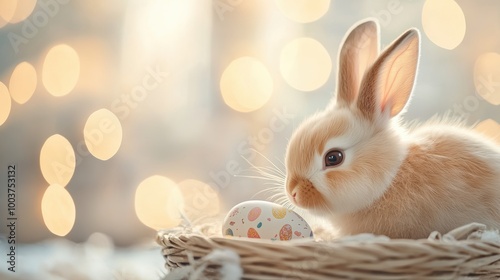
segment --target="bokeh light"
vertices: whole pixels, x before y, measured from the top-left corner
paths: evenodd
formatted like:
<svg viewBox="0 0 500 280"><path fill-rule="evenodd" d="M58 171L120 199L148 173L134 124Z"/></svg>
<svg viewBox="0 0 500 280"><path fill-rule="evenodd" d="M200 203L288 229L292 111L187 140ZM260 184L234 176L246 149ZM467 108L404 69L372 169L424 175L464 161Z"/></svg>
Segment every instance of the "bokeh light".
<svg viewBox="0 0 500 280"><path fill-rule="evenodd" d="M12 0L1 0L0 3L0 17L6 22L11 22L16 12L16 8L18 4L18 1Z"/></svg>
<svg viewBox="0 0 500 280"><path fill-rule="evenodd" d="M78 54L80 62L80 76L75 88L83 92L87 95L102 96L103 93L109 92L109 89L116 85L115 80L116 82L117 71L115 71L116 65L113 64L113 48L105 41L98 37L94 36L86 36L73 39L70 41L71 45Z"/></svg>
<svg viewBox="0 0 500 280"><path fill-rule="evenodd" d="M36 5L37 1L38 0L16 0L11 2L17 2L16 9L9 22L12 23L17 23L22 21L26 19L33 11ZM10 0L6 0L9 1L10 3ZM2 1L5 2L7 1Z"/></svg>
<svg viewBox="0 0 500 280"><path fill-rule="evenodd" d="M49 184L56 184L65 187L71 179L74 173L76 165L75 153L69 141L64 137L58 134L54 134L47 139L41 148L40 157L40 168L43 176Z"/></svg>
<svg viewBox="0 0 500 280"><path fill-rule="evenodd" d="M484 99L492 104L496 105L500 105L500 87L496 86L500 78L500 54L492 52L481 54L476 60L474 67L474 82L477 93Z"/></svg>
<svg viewBox="0 0 500 280"><path fill-rule="evenodd" d="M32 96L36 89L37 85L37 74L35 69L32 65L27 62L22 62L17 65L13 71L9 81L9 89L12 99L19 104L23 104L27 102Z"/></svg>
<svg viewBox="0 0 500 280"><path fill-rule="evenodd" d="M63 96L72 91L78 81L80 73L80 60L77 52L71 47L65 44L60 44L51 48L47 54L44 61L42 71L42 82L48 92L54 96Z"/></svg>
<svg viewBox="0 0 500 280"><path fill-rule="evenodd" d="M114 244L113 239L109 236L100 232L93 232L88 238L86 242L86 244L87 248L92 250L93 254L96 256L106 257L111 255L112 254L115 247Z"/></svg>
<svg viewBox="0 0 500 280"><path fill-rule="evenodd" d="M281 11L285 14L285 16L294 21L301 23L306 23L315 21L325 15L328 10L330 6L330 0L296 0L292 1L286 0L275 0L277 5Z"/></svg>
<svg viewBox="0 0 500 280"><path fill-rule="evenodd" d="M422 14L422 24L425 33L432 42L441 47L450 50L456 48L462 41L466 32L466 23L464 14L460 6L453 0L426 0L423 7Z"/></svg>
<svg viewBox="0 0 500 280"><path fill-rule="evenodd" d="M10 113L11 109L11 98L9 92L7 88L4 84L0 82L0 125L2 125L7 119Z"/></svg>
<svg viewBox="0 0 500 280"><path fill-rule="evenodd" d="M194 179L188 179L179 183L179 187L184 199L184 212L186 216L191 222L201 220L207 217L212 217L218 214L220 210L220 201L217 192L211 188L208 184Z"/></svg>
<svg viewBox="0 0 500 280"><path fill-rule="evenodd" d="M0 16L0 28L1 28L7 25L8 22L6 21Z"/></svg>
<svg viewBox="0 0 500 280"><path fill-rule="evenodd" d="M141 182L138 187L135 194L135 209L137 216L142 223L147 226L156 230L170 228L174 227L180 224L181 220L181 216L180 212L183 206L183 197L177 185L171 180L165 177L157 175L154 175Z"/></svg>
<svg viewBox="0 0 500 280"><path fill-rule="evenodd" d="M250 112L259 109L267 103L273 92L273 81L269 71L263 63L256 59L251 57L241 57L231 62L224 71L220 80L220 85L221 93L225 103L233 109L240 112Z"/></svg>
<svg viewBox="0 0 500 280"><path fill-rule="evenodd" d="M496 141L496 142L500 144L500 124L499 124L495 121L491 119L487 119L479 123L475 126L475 130Z"/></svg>
<svg viewBox="0 0 500 280"><path fill-rule="evenodd" d="M100 109L91 114L87 120L84 129L84 141L90 153L95 157L101 160L107 160L114 156L121 146L123 133L121 124L116 115L107 109Z"/></svg>
<svg viewBox="0 0 500 280"><path fill-rule="evenodd" d="M76 216L76 211L74 202L71 196L67 190L61 186L56 184L51 185L46 190L42 198L41 204L42 216L46 227L54 234L60 236L65 236L70 232L74 224Z"/></svg>
<svg viewBox="0 0 500 280"><path fill-rule="evenodd" d="M287 44L283 49L280 56L280 70L283 77L288 84L294 88L303 91L312 91L322 86L328 79L331 74L332 64L330 56L322 44L311 38L303 37L294 40Z"/></svg>

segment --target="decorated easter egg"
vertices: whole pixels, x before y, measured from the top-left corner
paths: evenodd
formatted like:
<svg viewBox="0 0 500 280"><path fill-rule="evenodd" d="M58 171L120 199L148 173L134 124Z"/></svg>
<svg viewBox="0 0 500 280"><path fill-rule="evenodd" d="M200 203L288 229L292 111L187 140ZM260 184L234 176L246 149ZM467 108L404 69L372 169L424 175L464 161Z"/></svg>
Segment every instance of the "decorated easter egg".
<svg viewBox="0 0 500 280"><path fill-rule="evenodd" d="M277 204L265 201L258 201L254 200L240 203L231 209L225 218L222 229L223 236L255 238L275 240L287 240L309 238L313 236L311 228L305 220L299 215L293 211Z"/></svg>

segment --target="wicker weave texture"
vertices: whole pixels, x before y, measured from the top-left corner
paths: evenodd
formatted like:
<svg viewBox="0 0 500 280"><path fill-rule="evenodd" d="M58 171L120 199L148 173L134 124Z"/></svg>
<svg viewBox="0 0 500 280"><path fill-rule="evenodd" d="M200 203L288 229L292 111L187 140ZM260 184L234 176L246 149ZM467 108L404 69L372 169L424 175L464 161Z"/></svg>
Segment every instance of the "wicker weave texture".
<svg viewBox="0 0 500 280"><path fill-rule="evenodd" d="M436 232L432 233L428 239L416 240L389 239L385 237L370 237L362 236L326 241L271 241L237 238L209 237L198 234L175 233L162 231L157 234L157 242L161 245L167 268L171 269L188 266L194 270L202 268L204 277L215 279L221 279L222 268L229 260L219 260L207 257L211 252L229 250L236 253L239 258L235 261L243 269L243 279L457 279L461 278L472 279L500 279L500 242L493 240L483 240L484 225L470 224L444 235Z"/></svg>

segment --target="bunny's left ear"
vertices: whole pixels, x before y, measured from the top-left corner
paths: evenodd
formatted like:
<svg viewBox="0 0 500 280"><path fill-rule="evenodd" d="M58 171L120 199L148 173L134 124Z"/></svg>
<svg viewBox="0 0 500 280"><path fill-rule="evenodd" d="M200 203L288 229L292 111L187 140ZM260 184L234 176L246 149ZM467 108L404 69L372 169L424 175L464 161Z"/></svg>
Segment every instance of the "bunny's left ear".
<svg viewBox="0 0 500 280"><path fill-rule="evenodd" d="M415 29L410 29L393 42L380 56L366 73L362 82L359 95L357 102L357 106L366 118L373 120L378 115L386 115L393 117L399 114L403 109L407 103L411 95L413 88L418 64L419 48L419 32Z"/></svg>
<svg viewBox="0 0 500 280"><path fill-rule="evenodd" d="M361 82L366 70L370 67L377 57L379 52L379 30L378 23L374 20L369 19L354 26L349 32L343 43L339 53L339 72L337 82L337 104L344 106L350 106L356 100Z"/></svg>

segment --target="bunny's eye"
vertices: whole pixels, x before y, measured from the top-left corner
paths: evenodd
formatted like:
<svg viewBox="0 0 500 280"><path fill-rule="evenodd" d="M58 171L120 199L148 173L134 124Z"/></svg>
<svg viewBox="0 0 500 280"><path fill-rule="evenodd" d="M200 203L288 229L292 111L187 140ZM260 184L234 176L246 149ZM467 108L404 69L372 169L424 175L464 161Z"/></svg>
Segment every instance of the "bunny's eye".
<svg viewBox="0 0 500 280"><path fill-rule="evenodd" d="M338 150L331 150L327 152L324 159L325 162L324 163L325 167L331 167L339 165L343 162L344 156L342 151Z"/></svg>

